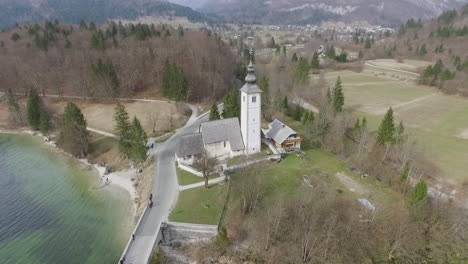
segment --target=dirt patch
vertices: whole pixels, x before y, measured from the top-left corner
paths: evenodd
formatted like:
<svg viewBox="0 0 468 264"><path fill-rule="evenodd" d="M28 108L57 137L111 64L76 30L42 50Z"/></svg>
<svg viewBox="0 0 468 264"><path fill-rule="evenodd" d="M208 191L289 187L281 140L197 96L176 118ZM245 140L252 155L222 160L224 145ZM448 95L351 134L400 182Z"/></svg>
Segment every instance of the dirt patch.
<svg viewBox="0 0 468 264"><path fill-rule="evenodd" d="M359 183L353 179L349 176L342 172L338 173L337 172L336 176L343 185L347 187L350 191L359 195L365 195L369 193L369 191Z"/></svg>

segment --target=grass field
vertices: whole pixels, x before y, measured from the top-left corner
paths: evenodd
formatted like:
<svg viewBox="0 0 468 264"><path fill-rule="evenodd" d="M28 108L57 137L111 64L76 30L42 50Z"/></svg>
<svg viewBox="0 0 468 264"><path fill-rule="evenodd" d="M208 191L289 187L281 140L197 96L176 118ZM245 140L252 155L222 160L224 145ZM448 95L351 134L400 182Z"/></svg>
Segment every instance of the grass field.
<svg viewBox="0 0 468 264"><path fill-rule="evenodd" d="M178 183L182 186L200 182L203 181L203 178L198 177L190 173L185 171L178 168L176 168L176 171L178 179Z"/></svg>
<svg viewBox="0 0 468 264"><path fill-rule="evenodd" d="M394 108L397 121L402 120L416 137L418 144L428 159L440 169L441 179L452 184L462 184L468 181L468 99L457 96L442 94L436 88L421 86L409 81L404 82L380 75L376 76L375 69L366 68L361 74L348 71L336 72L330 72L325 75L331 87L335 83L337 76L341 76L345 95L346 107L354 112L356 116L367 116L371 129L376 130L384 113L390 107ZM390 67L391 63L383 64ZM415 65L419 63L411 62Z"/></svg>
<svg viewBox="0 0 468 264"><path fill-rule="evenodd" d="M215 185L207 189L203 187L191 189L180 192L179 198L176 206L169 216L169 221L201 224L208 224L217 225L221 215L227 193L227 185Z"/></svg>

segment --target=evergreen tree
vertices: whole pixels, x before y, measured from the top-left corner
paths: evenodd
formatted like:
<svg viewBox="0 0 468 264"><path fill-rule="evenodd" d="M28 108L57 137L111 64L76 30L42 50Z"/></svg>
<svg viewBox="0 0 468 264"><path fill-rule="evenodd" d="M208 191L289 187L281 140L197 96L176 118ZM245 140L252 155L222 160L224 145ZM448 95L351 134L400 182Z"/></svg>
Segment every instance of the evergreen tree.
<svg viewBox="0 0 468 264"><path fill-rule="evenodd" d="M213 103L211 109L209 119L210 121L214 120L218 120L220 119L220 115L216 103Z"/></svg>
<svg viewBox="0 0 468 264"><path fill-rule="evenodd" d="M265 76L263 76L259 83L259 86L262 91L261 97L262 107L266 109L270 106L270 97L269 82L268 78Z"/></svg>
<svg viewBox="0 0 468 264"><path fill-rule="evenodd" d="M372 47L372 43L370 38L367 38L365 42L365 46L363 46L367 49L370 49Z"/></svg>
<svg viewBox="0 0 468 264"><path fill-rule="evenodd" d="M299 121L300 121L303 114L303 108L298 105L297 104L294 114L294 120Z"/></svg>
<svg viewBox="0 0 468 264"><path fill-rule="evenodd" d="M401 143L403 140L405 130L404 126L403 121L400 121L399 125L396 130L396 134L395 139L396 143Z"/></svg>
<svg viewBox="0 0 468 264"><path fill-rule="evenodd" d="M421 205L425 203L427 201L428 197L428 189L427 185L424 180L420 180L422 181L418 182L411 193L410 198L411 203L414 205Z"/></svg>
<svg viewBox="0 0 468 264"><path fill-rule="evenodd" d="M287 111L289 108L288 98L286 95L283 99L282 103L282 107Z"/></svg>
<svg viewBox="0 0 468 264"><path fill-rule="evenodd" d="M11 120L17 124L22 125L24 124L24 118L19 104L16 96L13 92L11 88L8 88L6 92L6 98L10 115L10 120Z"/></svg>
<svg viewBox="0 0 468 264"><path fill-rule="evenodd" d="M167 60L166 62L163 71L162 85L163 95L173 100L178 101L185 99L187 97L188 89L188 83L186 78L182 70L176 64L170 64Z"/></svg>
<svg viewBox="0 0 468 264"><path fill-rule="evenodd" d="M119 151L127 157L131 156L130 155L131 145L131 136L129 116L125 108L122 104L118 103L115 109L114 116L113 118L115 122L115 132L119 139Z"/></svg>
<svg viewBox="0 0 468 264"><path fill-rule="evenodd" d="M377 134L377 144L381 146L383 146L387 144L393 144L395 141L395 129L393 112L392 108L389 108L384 117L379 127Z"/></svg>
<svg viewBox="0 0 468 264"><path fill-rule="evenodd" d="M296 53L294 53L292 57L292 62L298 62L299 58L298 58Z"/></svg>
<svg viewBox="0 0 468 264"><path fill-rule="evenodd" d="M27 104L27 117L28 123L32 129L37 130L39 129L40 122L41 106L41 99L40 99L39 95L35 89L30 89Z"/></svg>
<svg viewBox="0 0 468 264"><path fill-rule="evenodd" d="M240 99L239 92L236 87L236 86L235 82L232 87L225 96L224 99L224 106L223 115L222 113L223 118L239 117L240 115Z"/></svg>
<svg viewBox="0 0 468 264"><path fill-rule="evenodd" d="M183 37L184 35L184 30L182 26L180 24L178 27L178 31L179 37Z"/></svg>
<svg viewBox="0 0 468 264"><path fill-rule="evenodd" d="M147 136L141 125L140 121L135 117L134 118L131 127L131 145L130 156L131 160L135 163L143 163L147 158Z"/></svg>
<svg viewBox="0 0 468 264"><path fill-rule="evenodd" d="M330 58L335 59L336 55L336 51L334 46L332 45L327 45L325 52L326 56Z"/></svg>
<svg viewBox="0 0 468 264"><path fill-rule="evenodd" d="M61 129L58 141L58 144L66 151L73 155L81 158L86 156L88 154L89 144L89 134L87 130L87 123L80 109L73 103L68 103L65 109L62 121Z"/></svg>
<svg viewBox="0 0 468 264"><path fill-rule="evenodd" d="M271 39L269 43L268 44L268 48L275 48L276 47L276 43L274 37L271 37Z"/></svg>
<svg viewBox="0 0 468 264"><path fill-rule="evenodd" d="M338 76L335 86L333 90L333 104L335 112L341 112L343 111L344 103L344 96L342 88L342 84L340 76Z"/></svg>
<svg viewBox="0 0 468 264"><path fill-rule="evenodd" d="M306 83L309 79L309 73L310 69L307 60L301 57L299 61L296 65L295 72L295 80L299 82Z"/></svg>
<svg viewBox="0 0 468 264"><path fill-rule="evenodd" d="M319 69L320 67L320 65L319 56L317 52L314 52L310 65L310 68L313 69Z"/></svg>
<svg viewBox="0 0 468 264"><path fill-rule="evenodd" d="M407 165L406 165L400 175L400 181L402 182L406 182L408 179L410 171L410 167Z"/></svg>
<svg viewBox="0 0 468 264"><path fill-rule="evenodd" d="M41 109L40 114L40 121L39 128L40 132L44 135L48 135L51 128L51 123L49 114L45 109Z"/></svg>

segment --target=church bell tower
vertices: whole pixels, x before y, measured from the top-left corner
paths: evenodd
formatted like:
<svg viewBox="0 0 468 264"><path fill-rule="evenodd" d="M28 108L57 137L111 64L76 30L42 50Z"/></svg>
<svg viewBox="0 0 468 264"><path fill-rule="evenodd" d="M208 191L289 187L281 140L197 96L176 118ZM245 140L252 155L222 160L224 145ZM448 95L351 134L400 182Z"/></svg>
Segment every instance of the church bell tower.
<svg viewBox="0 0 468 264"><path fill-rule="evenodd" d="M251 60L248 69L248 73L245 79L245 85L240 89L241 95L241 131L245 147L245 154L254 154L261 151L261 94L262 92L256 83L255 69Z"/></svg>

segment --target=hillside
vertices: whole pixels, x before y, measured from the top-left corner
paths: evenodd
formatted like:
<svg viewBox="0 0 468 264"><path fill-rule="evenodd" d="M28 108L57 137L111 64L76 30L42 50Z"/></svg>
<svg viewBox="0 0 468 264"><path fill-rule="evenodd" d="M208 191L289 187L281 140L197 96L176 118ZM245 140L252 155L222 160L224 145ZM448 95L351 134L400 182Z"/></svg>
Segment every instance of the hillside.
<svg viewBox="0 0 468 264"><path fill-rule="evenodd" d="M10 88L17 92L25 92L30 88L36 88L45 93L98 97L149 96L154 97L169 96L179 100L184 99L199 101L216 97L221 97L232 82L237 63L234 56L219 38L206 32L196 31L185 31L181 28L174 29L164 25L157 26L140 24L124 26L114 23L103 25L88 24L84 23L79 26L48 22L45 24L25 25L0 33L0 52L2 59L0 66L0 91ZM184 91L176 95L170 90L175 88L184 87ZM163 87L165 76L167 85Z"/></svg>
<svg viewBox="0 0 468 264"><path fill-rule="evenodd" d="M207 11L221 15L232 21L247 23L251 22L274 24L317 24L324 21L337 21L376 24L392 26L396 26L410 18L417 18L428 19L438 15L448 9L459 7L465 2L461 0L449 0L445 1L429 0L384 0L380 1L374 0L354 0L350 1L332 0L273 0L269 1L261 0L207 0L203 9Z"/></svg>
<svg viewBox="0 0 468 264"><path fill-rule="evenodd" d="M168 16L187 17L190 21L199 22L203 22L211 20L213 16L208 17L203 14L193 10L191 8L159 0L134 0L130 1L116 0L48 0L37 0L33 1L25 0L0 0L0 26L5 27L14 25L16 23L26 23L57 19L64 22L77 24L82 20L100 23L106 22L111 19L124 19L133 20L145 16Z"/></svg>
<svg viewBox="0 0 468 264"><path fill-rule="evenodd" d="M437 18L428 21L424 23L411 20L401 26L397 32L389 38L378 41L373 52L375 57L398 58L405 59L409 58L430 61L435 64L434 67L419 69L422 73L421 79L421 83L438 87L446 92L468 95L468 88L466 84L468 80L468 52L465 47L468 42L468 4L464 8L457 10L447 11Z"/></svg>

